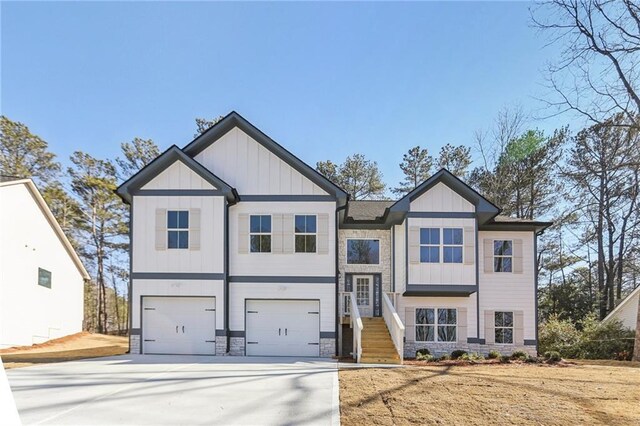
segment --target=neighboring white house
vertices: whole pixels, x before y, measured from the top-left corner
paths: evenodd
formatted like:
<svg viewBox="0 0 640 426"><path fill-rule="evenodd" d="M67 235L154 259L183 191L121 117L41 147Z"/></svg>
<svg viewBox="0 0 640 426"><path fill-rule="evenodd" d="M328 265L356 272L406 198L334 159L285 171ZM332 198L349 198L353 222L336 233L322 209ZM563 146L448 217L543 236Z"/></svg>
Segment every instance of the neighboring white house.
<svg viewBox="0 0 640 426"><path fill-rule="evenodd" d="M3 178L0 182L0 348L35 344L82 331L84 282L89 277L80 260L31 179L11 179Z"/></svg>
<svg viewBox="0 0 640 426"><path fill-rule="evenodd" d="M493 348L508 353L519 348L535 354L537 342L536 275L536 238L550 223L499 216L501 210L443 168L409 194L397 201L349 201L346 193L233 111L182 149L174 145L117 189L131 211L131 309L130 340L132 353L175 354L328 356L352 354L361 361L398 362L426 346L436 353L464 349L487 352Z"/></svg>
<svg viewBox="0 0 640 426"><path fill-rule="evenodd" d="M637 326L638 311L638 307L640 295L640 286L638 286L624 299L604 318L603 322L609 321L615 318L616 319L620 320L625 327L630 329L635 330Z"/></svg>

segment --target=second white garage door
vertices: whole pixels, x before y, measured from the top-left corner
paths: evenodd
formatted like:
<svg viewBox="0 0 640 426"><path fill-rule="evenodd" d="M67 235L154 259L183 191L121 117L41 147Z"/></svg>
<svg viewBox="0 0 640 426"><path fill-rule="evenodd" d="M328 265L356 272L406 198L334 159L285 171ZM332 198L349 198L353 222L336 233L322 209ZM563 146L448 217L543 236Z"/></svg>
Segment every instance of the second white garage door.
<svg viewBox="0 0 640 426"><path fill-rule="evenodd" d="M299 300L246 300L246 354L250 356L306 356L315 357L319 356L319 328L320 324L319 301Z"/></svg>
<svg viewBox="0 0 640 426"><path fill-rule="evenodd" d="M144 354L180 354L203 355L215 355L215 297L156 297L144 296L143 301L143 323L142 332L143 344L142 349Z"/></svg>

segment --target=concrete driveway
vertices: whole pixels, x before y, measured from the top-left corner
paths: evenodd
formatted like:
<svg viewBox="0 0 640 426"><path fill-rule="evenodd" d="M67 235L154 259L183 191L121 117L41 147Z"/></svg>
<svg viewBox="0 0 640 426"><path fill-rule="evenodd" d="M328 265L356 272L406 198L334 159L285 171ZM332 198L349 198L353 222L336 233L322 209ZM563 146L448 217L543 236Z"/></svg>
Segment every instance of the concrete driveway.
<svg viewBox="0 0 640 426"><path fill-rule="evenodd" d="M7 374L23 424L151 424L155 425L228 424L256 425L315 424L322 425L339 424L339 409L337 364L326 359L286 358L124 355L124 356L52 364L8 370Z"/></svg>

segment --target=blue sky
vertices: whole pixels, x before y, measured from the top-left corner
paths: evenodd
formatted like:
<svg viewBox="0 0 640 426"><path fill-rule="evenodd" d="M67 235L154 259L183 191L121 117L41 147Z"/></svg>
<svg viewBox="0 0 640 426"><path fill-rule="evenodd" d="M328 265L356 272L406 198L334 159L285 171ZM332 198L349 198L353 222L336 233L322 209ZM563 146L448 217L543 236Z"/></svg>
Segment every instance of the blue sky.
<svg viewBox="0 0 640 426"><path fill-rule="evenodd" d="M340 161L353 152L361 152L379 163L386 182L393 186L402 177L398 165L407 149L418 144L436 153L446 143L472 145L474 131L489 128L500 108L519 104L536 115L545 114L536 98L546 94L541 69L558 53L556 47L544 48L545 40L529 25L529 3L260 3L112 2L1 3L1 113L28 125L32 131L44 138L64 163L74 150L83 150L100 157L115 158L121 143L137 137L152 138L163 150L174 143L183 147L194 136L194 117L214 117L235 110L309 164L324 159ZM544 120L531 120L531 126L549 131L564 124L575 124L575 117L565 116Z"/></svg>

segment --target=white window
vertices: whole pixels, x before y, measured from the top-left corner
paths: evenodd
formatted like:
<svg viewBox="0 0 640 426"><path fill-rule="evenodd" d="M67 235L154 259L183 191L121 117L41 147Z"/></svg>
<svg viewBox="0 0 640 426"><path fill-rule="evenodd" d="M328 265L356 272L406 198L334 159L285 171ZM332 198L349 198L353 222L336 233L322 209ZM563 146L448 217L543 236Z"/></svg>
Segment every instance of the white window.
<svg viewBox="0 0 640 426"><path fill-rule="evenodd" d="M513 329L514 325L513 316L513 312L501 312L495 311L495 343L500 344L513 344Z"/></svg>
<svg viewBox="0 0 640 426"><path fill-rule="evenodd" d="M316 215L295 215L295 253L316 253L317 226Z"/></svg>
<svg viewBox="0 0 640 426"><path fill-rule="evenodd" d="M463 263L463 228L443 228L443 263Z"/></svg>
<svg viewBox="0 0 640 426"><path fill-rule="evenodd" d="M423 342L455 342L457 334L457 310L448 308L417 308L415 325L416 329L416 341Z"/></svg>
<svg viewBox="0 0 640 426"><path fill-rule="evenodd" d="M271 252L271 215L250 215L250 249L252 253L267 253Z"/></svg>
<svg viewBox="0 0 640 426"><path fill-rule="evenodd" d="M513 256L513 244L512 240L494 240L494 272L512 272Z"/></svg>
<svg viewBox="0 0 640 426"><path fill-rule="evenodd" d="M168 249L189 249L189 211L167 210Z"/></svg>
<svg viewBox="0 0 640 426"><path fill-rule="evenodd" d="M420 263L440 263L440 228L420 228Z"/></svg>
<svg viewBox="0 0 640 426"><path fill-rule="evenodd" d="M356 277L356 296L357 300L356 301L358 306L369 306L370 302L370 278L366 277Z"/></svg>

